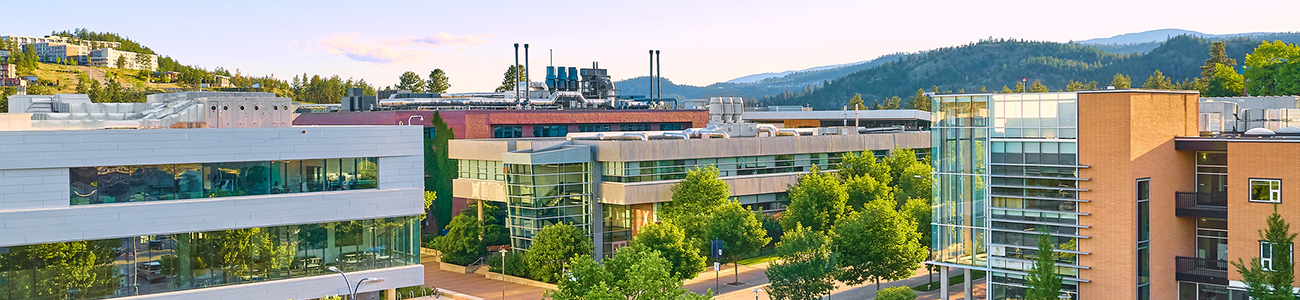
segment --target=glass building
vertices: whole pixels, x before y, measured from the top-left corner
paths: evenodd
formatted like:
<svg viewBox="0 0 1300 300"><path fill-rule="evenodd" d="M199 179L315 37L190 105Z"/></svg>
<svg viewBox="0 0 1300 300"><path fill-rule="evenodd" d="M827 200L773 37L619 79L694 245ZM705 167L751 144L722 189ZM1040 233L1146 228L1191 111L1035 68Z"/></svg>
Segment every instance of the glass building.
<svg viewBox="0 0 1300 300"><path fill-rule="evenodd" d="M1079 168L1077 154L1077 93L1037 93L1033 94L993 94L937 95L931 99L937 111L931 137L934 171L937 179L934 192L933 228L935 253L931 263L989 272L989 299L1020 299L1024 293L1024 278L1036 259L1037 239L1047 235L1056 248L1057 272L1065 276L1063 291L1077 295L1080 269L1089 268L1079 264L1078 257L1089 253L1078 251L1079 230L1087 227L1079 224L1078 195Z"/></svg>

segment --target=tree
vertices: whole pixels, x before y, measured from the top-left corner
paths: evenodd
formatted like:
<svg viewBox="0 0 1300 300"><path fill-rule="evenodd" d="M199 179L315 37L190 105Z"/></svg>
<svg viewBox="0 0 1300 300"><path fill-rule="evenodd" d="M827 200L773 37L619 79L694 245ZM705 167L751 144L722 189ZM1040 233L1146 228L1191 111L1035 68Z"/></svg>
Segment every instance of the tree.
<svg viewBox="0 0 1300 300"><path fill-rule="evenodd" d="M827 294L834 289L835 257L830 248L831 238L822 232L816 231L804 226L798 226L784 234L781 242L777 243L775 250L776 254L780 259L771 263L765 273L772 284L767 290L771 298L794 300L813 299Z"/></svg>
<svg viewBox="0 0 1300 300"><path fill-rule="evenodd" d="M124 69L126 65L127 61L122 56L118 56L118 57L114 59L114 65L119 69Z"/></svg>
<svg viewBox="0 0 1300 300"><path fill-rule="evenodd" d="M433 205L436 199L436 192L432 191L424 191L424 209L425 213L421 214L419 218L421 220L426 220L429 211L432 210Z"/></svg>
<svg viewBox="0 0 1300 300"><path fill-rule="evenodd" d="M1014 91L1004 85L1003 89L998 93L1004 94L1007 94L1014 93Z"/></svg>
<svg viewBox="0 0 1300 300"><path fill-rule="evenodd" d="M858 153L849 152L844 154L838 167L838 173L841 179L851 178L855 176L871 176L881 183L888 186L892 183L891 171L889 165L884 163L878 163L874 155L870 152L865 151Z"/></svg>
<svg viewBox="0 0 1300 300"><path fill-rule="evenodd" d="M660 222L643 226L630 245L643 245L650 249L658 252L662 257L670 262L670 274L678 280L685 280L693 278L706 267L705 260L696 247L688 242L682 229L669 222Z"/></svg>
<svg viewBox="0 0 1300 300"><path fill-rule="evenodd" d="M1127 89L1131 88L1131 80L1129 76L1117 73L1114 77L1111 84L1115 89Z"/></svg>
<svg viewBox="0 0 1300 300"><path fill-rule="evenodd" d="M847 195L844 212L837 220L850 213L855 210L860 210L864 208L866 204L879 200L886 200L893 201L894 197L893 188L881 182L872 176L852 176L844 181L843 185ZM828 231L832 224L826 226ZM783 216L783 221L788 217Z"/></svg>
<svg viewBox="0 0 1300 300"><path fill-rule="evenodd" d="M671 188L672 194L672 201L662 204L660 211L660 218L670 222L682 229L689 243L696 246L702 253L708 248L705 226L711 216L721 207L727 203L731 194L730 185L718 178L718 171L716 167L707 166L694 168L688 171L686 177Z"/></svg>
<svg viewBox="0 0 1300 300"><path fill-rule="evenodd" d="M1086 90L1090 91L1094 90L1098 90L1098 82L1096 81L1090 81L1088 84L1084 85L1083 89L1081 90Z"/></svg>
<svg viewBox="0 0 1300 300"><path fill-rule="evenodd" d="M910 277L917 266L927 257L926 250L918 242L920 235L916 230L915 222L908 217L894 210L892 201L877 201L868 204L861 212L854 212L835 226L833 231L835 237L832 248L833 252L838 254L838 264L843 270L836 276L838 280L850 285L855 285L868 281L875 281L879 293L879 280L898 280Z"/></svg>
<svg viewBox="0 0 1300 300"><path fill-rule="evenodd" d="M536 233L533 244L525 254L525 260L533 277L541 281L555 283L560 277L560 272L569 265L570 260L581 255L591 255L593 251L591 240L583 230L568 223L560 223L546 226Z"/></svg>
<svg viewBox="0 0 1300 300"><path fill-rule="evenodd" d="M897 96L892 96L887 98L881 106L883 109L890 110L895 110L900 108L900 104L903 100Z"/></svg>
<svg viewBox="0 0 1300 300"><path fill-rule="evenodd" d="M1274 213L1267 219L1268 229L1258 232L1262 247L1268 247L1264 251L1269 251L1272 258L1271 265L1265 266L1260 257L1253 257L1248 265L1240 258L1232 264L1243 279L1242 281L1247 285L1247 292L1252 299L1278 300L1286 300L1295 299L1292 293L1294 278L1294 263L1292 255L1292 250L1296 234L1289 232L1290 225L1279 215L1275 204Z"/></svg>
<svg viewBox="0 0 1300 300"><path fill-rule="evenodd" d="M1014 89L1014 93L1025 93L1026 89L1025 83L1022 81L1018 82L1017 82Z"/></svg>
<svg viewBox="0 0 1300 300"><path fill-rule="evenodd" d="M434 93L445 93L450 87L449 79L445 73L442 69L435 69L429 74L428 78L427 87L429 92Z"/></svg>
<svg viewBox="0 0 1300 300"><path fill-rule="evenodd" d="M452 264L467 266L487 254L485 245L480 237L481 231L481 224L475 217L468 215L459 215L452 219L448 227L447 235L436 237L432 243L434 248L442 252L441 261Z"/></svg>
<svg viewBox="0 0 1300 300"><path fill-rule="evenodd" d="M895 287L886 288L878 292L877 295L876 300L913 300L917 298L916 292L910 288L905 286Z"/></svg>
<svg viewBox="0 0 1300 300"><path fill-rule="evenodd" d="M408 71L403 73L399 77L399 82L396 86L397 89L402 90L409 90L415 93L422 93L426 91L426 82L417 74L414 72Z"/></svg>
<svg viewBox="0 0 1300 300"><path fill-rule="evenodd" d="M1042 84L1040 80L1035 80L1031 85L1029 91L1031 93L1046 93L1051 91L1046 87L1046 86Z"/></svg>
<svg viewBox="0 0 1300 300"><path fill-rule="evenodd" d="M1082 82L1075 81L1071 79L1068 83L1065 89L1066 92L1072 92L1079 91L1083 89L1084 85Z"/></svg>
<svg viewBox="0 0 1300 300"><path fill-rule="evenodd" d="M511 65L508 69L504 74L503 80L500 86L495 89L495 92L502 92L513 91L516 87L516 78L523 75L521 75L525 68L521 65Z"/></svg>
<svg viewBox="0 0 1300 300"><path fill-rule="evenodd" d="M1287 44L1281 41L1268 42L1264 41L1251 53L1246 55L1244 76L1246 89L1250 95L1289 95L1300 94L1300 45Z"/></svg>
<svg viewBox="0 0 1300 300"><path fill-rule="evenodd" d="M1164 76L1162 72L1157 70L1149 77L1143 85L1142 88L1147 89L1151 89L1170 90L1175 89L1175 86L1172 84L1170 79Z"/></svg>
<svg viewBox="0 0 1300 300"><path fill-rule="evenodd" d="M933 253L932 245L933 241L933 233L931 228L932 216L932 207L929 198L912 198L907 201L899 211L910 217L916 225L916 231L920 234L919 243L926 248L927 258ZM935 265L927 265L927 269L930 271L931 278L933 272L937 270L941 266ZM930 283L934 281L930 278Z"/></svg>
<svg viewBox="0 0 1300 300"><path fill-rule="evenodd" d="M847 105L849 109L855 110L870 109L865 106L861 94L855 94L849 101Z"/></svg>
<svg viewBox="0 0 1300 300"><path fill-rule="evenodd" d="M603 264L597 262L589 255L583 255L574 259L572 263L572 277L558 282L558 289L548 291L544 294L545 299L563 300L583 300L587 299L606 300L703 300L711 298L711 294L697 295L683 288L680 280L671 275L670 263L657 252L644 245L637 244L619 249L614 257L604 260Z"/></svg>
<svg viewBox="0 0 1300 300"><path fill-rule="evenodd" d="M723 262L734 263L756 251L760 248L767 245L771 240L753 212L741 206L740 202L733 200L729 200L712 214L706 226L707 237L711 240L719 240L724 243ZM733 270L736 279L738 282L738 265Z"/></svg>
<svg viewBox="0 0 1300 300"><path fill-rule="evenodd" d="M1211 97L1222 97L1241 96L1244 83L1244 77L1240 74L1236 73L1232 67L1220 64L1217 69L1208 80L1204 92L1204 96Z"/></svg>
<svg viewBox="0 0 1300 300"><path fill-rule="evenodd" d="M789 188L790 203L780 220L783 230L789 231L801 226L805 226L815 231L822 232L828 231L845 213L845 206L849 195L834 174L821 172L817 167L813 166L810 173L800 176L797 183Z"/></svg>
<svg viewBox="0 0 1300 300"><path fill-rule="evenodd" d="M898 182L892 191L900 206L906 199L930 199L933 185L933 177L930 172L932 171L930 165L926 163L918 163L910 165L902 172Z"/></svg>
<svg viewBox="0 0 1300 300"><path fill-rule="evenodd" d="M932 111L932 105L930 97L926 95L923 89L919 89L915 95L908 99L909 108L918 110L927 111ZM981 88L982 93L984 88Z"/></svg>
<svg viewBox="0 0 1300 300"><path fill-rule="evenodd" d="M1055 263L1055 255L1053 255L1053 245L1050 241L1050 237L1044 232L1039 235L1038 240L1038 248L1035 262L1025 279L1026 291L1026 300L1052 300L1059 299L1060 291L1062 287L1062 280L1057 273Z"/></svg>
<svg viewBox="0 0 1300 300"><path fill-rule="evenodd" d="M1231 68L1236 66L1237 62L1235 59L1227 57L1225 47L1226 49L1226 43L1222 41L1216 41L1211 43L1210 58L1206 59L1204 65L1200 67L1202 71L1200 75L1201 78L1208 79L1214 76L1217 72L1217 65L1223 65Z"/></svg>

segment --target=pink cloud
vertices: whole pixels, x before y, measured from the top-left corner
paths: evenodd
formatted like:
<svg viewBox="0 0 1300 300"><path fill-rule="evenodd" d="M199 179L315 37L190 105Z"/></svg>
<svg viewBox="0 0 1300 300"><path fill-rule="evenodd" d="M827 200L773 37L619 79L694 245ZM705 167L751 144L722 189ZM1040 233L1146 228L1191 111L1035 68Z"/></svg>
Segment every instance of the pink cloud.
<svg viewBox="0 0 1300 300"><path fill-rule="evenodd" d="M352 60L357 61L384 64L409 60L429 53L435 48L445 46L453 46L457 47L474 46L487 42L492 34L465 35L459 36L441 32L428 36L418 36L383 39L370 37L364 37L357 33L337 33L324 38L319 41L327 53L344 56Z"/></svg>

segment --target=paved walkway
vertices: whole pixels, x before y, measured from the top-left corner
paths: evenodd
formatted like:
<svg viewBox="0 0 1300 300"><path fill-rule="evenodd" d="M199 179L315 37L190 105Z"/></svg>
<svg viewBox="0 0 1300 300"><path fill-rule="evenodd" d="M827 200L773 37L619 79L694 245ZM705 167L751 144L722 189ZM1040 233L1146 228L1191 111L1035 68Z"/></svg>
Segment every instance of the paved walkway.
<svg viewBox="0 0 1300 300"><path fill-rule="evenodd" d="M734 264L723 265L720 271L715 274L710 265L706 272L701 272L696 278L684 281L683 287L697 294L703 294L709 291L715 291L715 295L724 295L732 292L743 291L753 297L751 290L759 286L765 285L769 282L765 272L768 262L751 265L739 265L738 269L733 268ZM730 284L736 282L738 277L740 284L736 285ZM720 297L714 297L718 299L727 299ZM736 299L749 299L741 297Z"/></svg>
<svg viewBox="0 0 1300 300"><path fill-rule="evenodd" d="M425 255L421 257L425 270L425 287L435 287L482 298L486 300L502 299L509 300L529 300L542 299L545 289L541 288L488 279L482 274L463 274L440 270L436 256ZM501 291L505 290L504 299Z"/></svg>

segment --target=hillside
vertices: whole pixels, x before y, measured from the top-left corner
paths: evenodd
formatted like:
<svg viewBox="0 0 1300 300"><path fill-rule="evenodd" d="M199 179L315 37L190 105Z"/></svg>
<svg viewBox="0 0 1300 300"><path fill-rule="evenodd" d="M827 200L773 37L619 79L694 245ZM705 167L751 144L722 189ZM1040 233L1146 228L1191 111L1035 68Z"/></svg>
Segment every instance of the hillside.
<svg viewBox="0 0 1300 300"><path fill-rule="evenodd" d="M900 53L887 55L869 61L838 66L817 67L795 72L781 72L785 75L768 78L753 82L740 83L730 82L722 82L704 86L679 85L671 83L670 78L663 78L662 87L664 96L674 95L680 98L702 98L714 96L739 96L747 99L760 98L767 95L778 94L787 91L799 91L809 86L819 87L826 82L846 75L890 62L896 61L906 55ZM642 76L614 82L623 95L645 95L649 93L648 77ZM757 74L732 80L753 80L743 78L761 75Z"/></svg>
<svg viewBox="0 0 1300 300"><path fill-rule="evenodd" d="M1163 44L1168 38L1183 35L1193 36L1214 41L1221 41L1233 39L1248 39L1262 41L1281 40L1288 43L1295 43L1300 42L1300 33L1265 33L1261 32L1253 33L1224 34L1220 35L1207 34L1194 31L1175 29L1163 29L1136 33L1130 33L1107 38L1091 39L1072 43L1091 45L1107 52L1114 53L1147 53Z"/></svg>
<svg viewBox="0 0 1300 300"><path fill-rule="evenodd" d="M898 96L905 99L916 93L917 89L938 86L941 91L978 91L982 85L990 91L999 91L1004 85L1012 86L1023 77L1030 81L1039 80L1053 90L1062 89L1069 80L1098 81L1102 87L1107 85L1115 73L1128 74L1137 86L1157 69L1175 81L1197 77L1200 71L1199 67L1208 56L1211 40L1189 36L1178 36L1170 39L1148 53L1118 54L1106 52L1090 45L1000 40L987 40L962 46L938 49L850 74L808 94L774 103L780 105L810 104L819 109L839 108L854 94L862 94L864 99L882 99L892 96ZM1259 44L1259 40L1236 38L1227 40L1227 55L1242 62L1246 53Z"/></svg>

